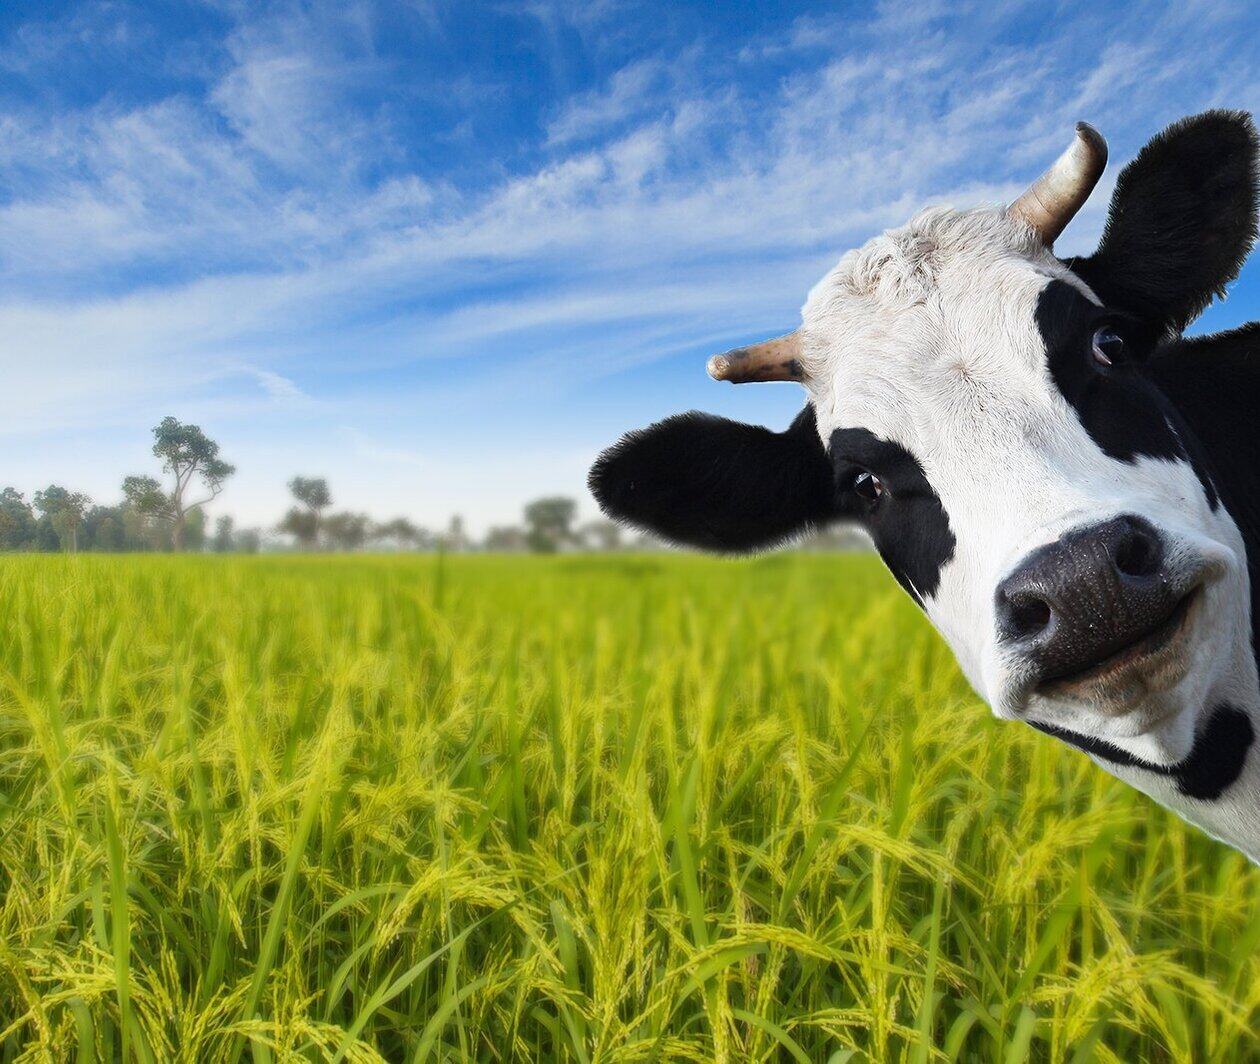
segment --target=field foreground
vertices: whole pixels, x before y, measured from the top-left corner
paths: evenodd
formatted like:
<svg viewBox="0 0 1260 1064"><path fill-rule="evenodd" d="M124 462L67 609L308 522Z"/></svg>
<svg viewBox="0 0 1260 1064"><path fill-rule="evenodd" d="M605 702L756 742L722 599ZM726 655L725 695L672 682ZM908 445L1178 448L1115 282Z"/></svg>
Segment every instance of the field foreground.
<svg viewBox="0 0 1260 1064"><path fill-rule="evenodd" d="M458 558L0 558L0 1060L792 1060L805 1061L1054 1060L1235 1062L1260 1058L1260 872L1046 737L989 718L924 620L870 558L783 555L741 564L680 557Z"/></svg>

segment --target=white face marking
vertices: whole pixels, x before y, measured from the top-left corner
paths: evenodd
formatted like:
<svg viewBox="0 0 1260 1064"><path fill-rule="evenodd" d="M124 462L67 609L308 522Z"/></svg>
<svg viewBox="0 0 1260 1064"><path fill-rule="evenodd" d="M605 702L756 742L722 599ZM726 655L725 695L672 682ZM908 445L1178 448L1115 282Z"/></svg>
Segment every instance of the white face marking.
<svg viewBox="0 0 1260 1064"><path fill-rule="evenodd" d="M1130 462L1111 457L1094 441L1054 381L1036 314L1041 293L1053 280L1067 283L1096 305L1097 298L1023 227L996 210L960 213L935 208L849 254L812 291L803 311L803 364L823 443L838 429L861 428L913 454L944 508L956 546L924 608L951 646L970 681L1001 716L1034 719L1108 741L1147 761L1166 764L1184 759L1193 740L1195 721L1211 701L1246 691L1255 700L1255 663L1250 651L1247 578L1241 536L1223 507L1215 511L1189 462L1141 456ZM1208 580L1194 610L1179 678L1119 706L1028 691L999 644L994 592L1002 580L1036 547L1055 542L1066 532L1124 514L1138 515L1160 531L1172 560L1195 558Z"/></svg>

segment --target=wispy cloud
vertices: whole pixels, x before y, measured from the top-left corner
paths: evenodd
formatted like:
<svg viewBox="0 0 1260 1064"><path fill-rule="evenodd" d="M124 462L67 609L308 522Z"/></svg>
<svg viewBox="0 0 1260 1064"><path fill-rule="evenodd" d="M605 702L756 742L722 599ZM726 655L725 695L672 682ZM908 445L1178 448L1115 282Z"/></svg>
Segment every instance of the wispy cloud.
<svg viewBox="0 0 1260 1064"><path fill-rule="evenodd" d="M605 87L584 93L565 101L559 114L547 126L547 144L557 146L589 138L620 126L632 119L654 109L660 102L659 92L665 77L665 67L658 58L649 58L634 62L615 71Z"/></svg>
<svg viewBox="0 0 1260 1064"><path fill-rule="evenodd" d="M244 371L256 380L266 395L284 404L309 404L314 401L311 396L301 389L293 380L273 371L245 366Z"/></svg>
<svg viewBox="0 0 1260 1064"><path fill-rule="evenodd" d="M376 464L421 467L432 465L433 457L408 448L392 446L378 442L359 430L343 425L339 431L340 436L350 445L355 456Z"/></svg>

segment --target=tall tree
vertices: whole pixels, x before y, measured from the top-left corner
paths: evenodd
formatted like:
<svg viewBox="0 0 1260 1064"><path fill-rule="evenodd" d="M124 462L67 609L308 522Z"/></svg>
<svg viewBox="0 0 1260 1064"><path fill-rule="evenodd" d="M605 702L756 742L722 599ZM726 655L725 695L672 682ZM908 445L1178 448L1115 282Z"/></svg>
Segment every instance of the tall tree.
<svg viewBox="0 0 1260 1064"><path fill-rule="evenodd" d="M217 518L215 525L215 531L212 541L212 550L218 553L227 553L233 550L234 519L229 515L222 515Z"/></svg>
<svg viewBox="0 0 1260 1064"><path fill-rule="evenodd" d="M313 550L317 543L319 526L318 519L308 510L295 506L290 508L276 527L276 531L293 536L298 546L306 550Z"/></svg>
<svg viewBox="0 0 1260 1064"><path fill-rule="evenodd" d="M350 512L338 512L328 516L324 523L326 534L333 545L342 550L356 550L361 548L366 541L371 521L366 514Z"/></svg>
<svg viewBox="0 0 1260 1064"><path fill-rule="evenodd" d="M162 460L162 470L171 477L170 489L164 490L152 477L128 477L123 486L129 502L141 513L157 517L169 524L172 546L176 551L184 549L187 537L189 514L198 511L221 493L224 481L235 472L235 467L219 458L219 444L207 437L199 426L181 423L177 418L167 416L154 429L153 455ZM190 499L197 484L205 494L201 498Z"/></svg>
<svg viewBox="0 0 1260 1064"><path fill-rule="evenodd" d="M91 500L83 493L69 491L57 485L51 485L46 489L36 492L33 497L34 508L40 513L40 524L51 530L56 542L63 551L78 551L78 535ZM46 535L43 542L49 542Z"/></svg>
<svg viewBox="0 0 1260 1064"><path fill-rule="evenodd" d="M525 508L526 540L530 550L541 553L553 553L565 545L576 541L571 527L576 516L576 502L569 498L556 496L542 498L529 503Z"/></svg>
<svg viewBox="0 0 1260 1064"><path fill-rule="evenodd" d="M292 535L300 546L306 549L313 549L318 545L323 519L323 512L333 502L326 478L296 476L287 483L290 491L300 506L291 508L277 527L279 531Z"/></svg>
<svg viewBox="0 0 1260 1064"><path fill-rule="evenodd" d="M35 545L36 523L33 511L20 492L11 487L6 487L0 493L0 551L32 550Z"/></svg>

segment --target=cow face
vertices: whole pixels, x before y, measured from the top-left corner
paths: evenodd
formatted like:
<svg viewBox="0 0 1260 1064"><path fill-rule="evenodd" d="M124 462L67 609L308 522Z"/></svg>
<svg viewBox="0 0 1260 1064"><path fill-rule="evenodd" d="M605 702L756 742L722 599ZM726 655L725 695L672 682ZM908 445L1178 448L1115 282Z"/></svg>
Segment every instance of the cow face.
<svg viewBox="0 0 1260 1064"><path fill-rule="evenodd" d="M1206 702L1209 687L1233 667L1247 630L1242 543L1176 410L1142 370L1157 341L1150 325L1107 303L1021 224L1002 212L928 212L847 257L814 290L805 306L798 355L841 509L866 527L893 573L950 642L967 676L998 713L1110 741L1142 739L1133 752L1153 761L1181 760L1195 734L1181 708Z"/></svg>
<svg viewBox="0 0 1260 1064"><path fill-rule="evenodd" d="M944 634L967 676L1000 716L1020 718L1091 750L1154 766L1185 764L1213 706L1255 697L1245 546L1217 488L1218 469L1159 382L1158 365L1187 323L1235 276L1255 234L1255 136L1243 114L1215 112L1175 125L1150 144L1120 176L1102 246L1088 260L1060 261L1051 240L1088 193L1061 187L1071 152L1057 164L1059 185L1040 183L1029 193L1035 210L929 210L844 257L808 296L799 330L780 340L720 356L711 369L733 379L798 379L810 404L783 434L699 414L683 415L622 439L592 469L591 487L607 513L675 541L723 551L754 550L831 521L855 521L867 530L892 573Z"/></svg>

